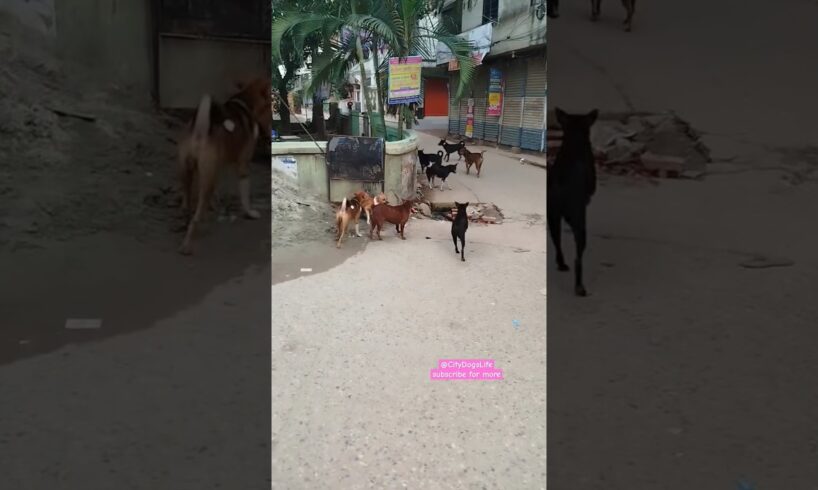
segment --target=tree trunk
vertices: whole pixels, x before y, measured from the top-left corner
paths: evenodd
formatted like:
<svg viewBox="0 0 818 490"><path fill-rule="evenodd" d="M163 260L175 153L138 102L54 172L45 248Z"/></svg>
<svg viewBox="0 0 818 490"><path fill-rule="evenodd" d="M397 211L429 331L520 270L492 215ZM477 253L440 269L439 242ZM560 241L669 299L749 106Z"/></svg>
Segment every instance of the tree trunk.
<svg viewBox="0 0 818 490"><path fill-rule="evenodd" d="M387 97L383 90L383 88L379 72L379 67L378 48L381 41L375 36L373 36L374 49L372 51L376 85L378 101L380 110L379 111L382 116L382 129L385 140L387 135L386 128L386 124L385 120L386 110L385 111Z"/></svg>
<svg viewBox="0 0 818 490"><path fill-rule="evenodd" d="M405 105L401 104L398 107L398 139L401 140L403 139L404 113L404 106Z"/></svg>
<svg viewBox="0 0 818 490"><path fill-rule="evenodd" d="M285 83L279 85L277 91L280 99L276 101L278 109L278 112L281 118L281 123L280 130L282 134L290 134L291 129L290 126L290 112L288 106L288 91Z"/></svg>
<svg viewBox="0 0 818 490"><path fill-rule="evenodd" d="M319 94L313 94L312 98L313 102L312 117L315 136L316 140L326 140L327 138L323 107L323 100Z"/></svg>
<svg viewBox="0 0 818 490"><path fill-rule="evenodd" d="M361 79L361 85L366 104L367 114L368 118L372 112L374 107L369 87L366 81L366 75L365 62L363 54L363 50L360 37L356 32L356 53L358 60ZM367 136L371 136L372 129L371 124L372 121L370 117L369 130Z"/></svg>

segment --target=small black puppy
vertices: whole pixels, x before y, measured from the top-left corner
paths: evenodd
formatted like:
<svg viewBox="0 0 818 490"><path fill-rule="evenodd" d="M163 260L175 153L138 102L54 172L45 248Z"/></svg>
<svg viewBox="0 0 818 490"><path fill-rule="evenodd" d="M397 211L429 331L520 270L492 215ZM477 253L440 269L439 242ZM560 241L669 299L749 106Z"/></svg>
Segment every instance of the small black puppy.
<svg viewBox="0 0 818 490"><path fill-rule="evenodd" d="M561 228L563 219L567 222L573 233L576 248L575 267L575 293L579 296L587 296L582 277L582 256L586 246L586 209L596 189L595 161L590 139L590 128L597 119L598 111L594 110L584 115L567 114L559 108L555 108L556 117L563 131L563 140L552 167L548 169L547 192L547 220L551 238L556 250L556 262L559 271L566 271L570 269L565 262L561 246Z"/></svg>
<svg viewBox="0 0 818 490"><path fill-rule="evenodd" d="M460 253L461 257L461 261L465 261L464 255L465 247L465 236L468 226L467 207L469 203L462 203L454 202L457 208L457 212L452 224L451 233L455 248L455 254ZM458 252L457 240L459 237L461 244L460 250Z"/></svg>
<svg viewBox="0 0 818 490"><path fill-rule="evenodd" d="M438 151L436 155L424 153L422 150L418 149L418 159L421 167L421 171L425 172L426 168L434 164L442 164L443 151Z"/></svg>
<svg viewBox="0 0 818 490"><path fill-rule="evenodd" d="M457 164L447 165L434 164L426 169L426 175L429 182L429 187L433 189L435 177L441 179L440 191L443 191L443 185L450 173L456 173ZM449 190L451 190L451 186L447 184Z"/></svg>
<svg viewBox="0 0 818 490"><path fill-rule="evenodd" d="M457 152L460 148L465 147L465 141L463 141L453 144L448 143L445 139L441 139L438 145L443 147L446 153L445 160L448 162L450 159L450 154Z"/></svg>

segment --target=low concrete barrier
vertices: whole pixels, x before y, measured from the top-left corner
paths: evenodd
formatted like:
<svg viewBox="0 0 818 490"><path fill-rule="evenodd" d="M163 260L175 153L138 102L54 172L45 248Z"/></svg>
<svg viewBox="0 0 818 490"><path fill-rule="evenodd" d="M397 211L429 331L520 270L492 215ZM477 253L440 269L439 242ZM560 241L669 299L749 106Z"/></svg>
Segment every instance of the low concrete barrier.
<svg viewBox="0 0 818 490"><path fill-rule="evenodd" d="M313 195L325 200L329 199L327 184L327 169L324 155L327 149L327 141L309 142L300 141L296 142L271 142L272 166L295 176L301 193ZM400 200L414 196L416 185L417 135L412 131L406 131L404 140L385 143L384 191L393 204L398 204ZM361 188L361 184L356 182L348 182L349 194Z"/></svg>

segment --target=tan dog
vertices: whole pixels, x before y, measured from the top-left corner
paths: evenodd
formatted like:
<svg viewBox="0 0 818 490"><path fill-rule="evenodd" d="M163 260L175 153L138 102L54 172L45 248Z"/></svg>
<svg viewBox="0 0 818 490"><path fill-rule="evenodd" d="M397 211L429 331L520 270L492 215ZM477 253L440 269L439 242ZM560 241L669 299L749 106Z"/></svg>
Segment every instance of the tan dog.
<svg viewBox="0 0 818 490"><path fill-rule="evenodd" d="M240 91L222 104L213 101L208 94L202 98L187 133L180 143L178 157L179 171L183 196L182 207L189 212L193 211L184 239L178 251L186 255L192 253L192 242L197 225L201 220L212 195L220 168L226 166L234 168L239 176L239 193L244 214L247 218L256 219L260 217L260 213L250 207L249 163L254 152L260 129L266 131L269 138L271 119L269 106L270 83L268 79L259 78L248 83L239 85Z"/></svg>
<svg viewBox="0 0 818 490"><path fill-rule="evenodd" d="M480 177L481 168L483 163L483 157L485 150L479 153L471 152L464 147L463 147L458 150L459 155L463 157L465 161L466 169L466 173L469 174L470 169L472 165L475 165L477 173L477 177Z"/></svg>
<svg viewBox="0 0 818 490"><path fill-rule="evenodd" d="M374 198L364 191L359 191L354 194L354 196L360 204L367 217L367 224L371 225L371 213L374 206L378 204L388 204L388 200L383 192L380 193ZM358 230L358 223L356 223L356 235L361 236Z"/></svg>
<svg viewBox="0 0 818 490"><path fill-rule="evenodd" d="M360 218L362 207L357 197L353 197L349 199L345 197L336 213L337 238L336 248L340 248L342 240L350 223L355 223L357 237L362 236L358 232L358 225Z"/></svg>

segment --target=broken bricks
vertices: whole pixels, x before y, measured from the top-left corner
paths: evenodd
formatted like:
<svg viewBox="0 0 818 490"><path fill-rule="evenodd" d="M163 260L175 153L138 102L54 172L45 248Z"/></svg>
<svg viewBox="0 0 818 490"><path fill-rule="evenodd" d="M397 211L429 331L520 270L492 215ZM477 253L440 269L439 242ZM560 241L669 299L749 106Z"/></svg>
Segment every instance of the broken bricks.
<svg viewBox="0 0 818 490"><path fill-rule="evenodd" d="M662 155L651 152L644 152L640 158L641 162L645 169L652 173L656 173L659 177L670 178L678 178L685 170L685 159L681 157L666 155Z"/></svg>

